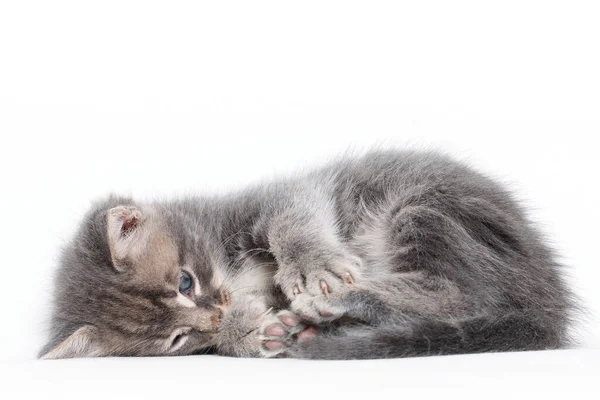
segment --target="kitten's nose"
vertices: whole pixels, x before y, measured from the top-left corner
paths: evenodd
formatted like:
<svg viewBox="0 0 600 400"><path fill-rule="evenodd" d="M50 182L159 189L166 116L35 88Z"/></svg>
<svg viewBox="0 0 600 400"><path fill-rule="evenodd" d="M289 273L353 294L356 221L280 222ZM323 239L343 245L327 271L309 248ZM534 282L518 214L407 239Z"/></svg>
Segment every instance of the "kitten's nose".
<svg viewBox="0 0 600 400"><path fill-rule="evenodd" d="M223 316L223 312L219 309L216 309L214 313L211 315L210 319L212 326L212 328L217 329L221 322Z"/></svg>

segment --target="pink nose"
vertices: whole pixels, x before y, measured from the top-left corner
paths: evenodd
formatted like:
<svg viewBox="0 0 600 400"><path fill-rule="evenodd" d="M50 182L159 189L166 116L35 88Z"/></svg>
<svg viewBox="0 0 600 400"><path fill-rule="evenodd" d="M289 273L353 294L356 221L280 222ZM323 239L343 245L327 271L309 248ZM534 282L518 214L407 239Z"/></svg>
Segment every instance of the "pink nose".
<svg viewBox="0 0 600 400"><path fill-rule="evenodd" d="M211 315L210 320L213 328L215 328L215 329L220 325L223 314L223 313L221 310L217 309L214 314Z"/></svg>

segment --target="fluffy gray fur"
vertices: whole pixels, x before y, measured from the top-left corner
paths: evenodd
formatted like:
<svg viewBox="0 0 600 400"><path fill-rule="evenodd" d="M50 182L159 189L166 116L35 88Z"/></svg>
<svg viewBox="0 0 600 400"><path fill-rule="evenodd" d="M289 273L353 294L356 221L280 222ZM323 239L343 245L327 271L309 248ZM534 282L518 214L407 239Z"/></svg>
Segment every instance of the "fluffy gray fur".
<svg viewBox="0 0 600 400"><path fill-rule="evenodd" d="M213 351L222 355L332 359L355 359L561 348L569 344L568 330L575 305L553 253L511 194L496 182L441 154L426 152L377 151L361 157L345 157L312 172L251 187L223 197L197 197L142 205L130 199L114 196L93 206L72 242L65 248L58 273L50 340L40 354L48 358L133 355L183 355ZM186 266L197 279L196 293L186 294L193 307L172 301L178 290L178 271ZM119 253L146 224L161 238ZM121 229L110 238L110 218L113 213ZM142 242L155 234L139 233ZM156 257L161 259L157 267L148 267ZM153 250L146 259L139 254ZM131 210L140 210L133 218Z"/></svg>

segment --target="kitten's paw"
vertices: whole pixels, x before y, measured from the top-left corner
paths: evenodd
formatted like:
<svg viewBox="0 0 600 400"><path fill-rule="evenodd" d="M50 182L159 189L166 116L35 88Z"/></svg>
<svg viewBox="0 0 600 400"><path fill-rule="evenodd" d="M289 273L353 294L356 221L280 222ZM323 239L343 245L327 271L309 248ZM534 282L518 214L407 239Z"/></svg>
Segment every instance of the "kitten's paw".
<svg viewBox="0 0 600 400"><path fill-rule="evenodd" d="M320 260L315 260L313 264L298 266L281 267L275 277L276 281L290 300L293 301L299 296L303 294L315 297L323 297L327 298L333 295L338 296L353 288L362 267L362 261L357 257L345 254L326 261Z"/></svg>
<svg viewBox="0 0 600 400"><path fill-rule="evenodd" d="M281 276L276 276L276 280L283 289L290 300L291 310L306 320L315 323L321 323L335 320L343 316L345 311L340 302L354 287L363 264L360 259L351 255L342 255L334 258L327 262L319 262L294 269L288 268L277 273Z"/></svg>
<svg viewBox="0 0 600 400"><path fill-rule="evenodd" d="M276 314L271 315L264 320L259 331L259 338L261 342L260 352L263 357L269 358L284 355L286 350L296 343L307 340L316 335L316 328L312 326L308 327L301 323L301 319L294 314L288 311L281 311Z"/></svg>
<svg viewBox="0 0 600 400"><path fill-rule="evenodd" d="M327 264L322 268L308 270L305 276L304 284L296 287L296 292L301 292L303 289L313 296L323 296L327 297L333 294L339 294L349 289L355 284L355 280L359 273L361 266L361 261L357 257L349 256L345 258L337 260Z"/></svg>
<svg viewBox="0 0 600 400"><path fill-rule="evenodd" d="M234 299L229 306L222 307L224 314L216 336L216 346L219 354L230 356L245 357L257 357L261 355L260 350L261 342L258 335L262 324L271 317L271 309L267 307L264 297L249 295Z"/></svg>

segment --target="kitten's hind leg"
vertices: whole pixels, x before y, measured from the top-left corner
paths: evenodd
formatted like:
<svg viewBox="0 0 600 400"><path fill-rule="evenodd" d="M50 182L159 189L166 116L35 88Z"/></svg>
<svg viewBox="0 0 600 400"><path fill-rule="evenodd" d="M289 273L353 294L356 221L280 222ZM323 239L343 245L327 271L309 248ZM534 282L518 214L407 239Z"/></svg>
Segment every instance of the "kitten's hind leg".
<svg viewBox="0 0 600 400"><path fill-rule="evenodd" d="M427 318L410 321L400 325L375 327L359 326L339 330L331 334L316 334L312 339L294 343L287 351L289 357L313 359L372 359L488 352L509 351L519 351L549 349L560 347L560 342L555 336L551 329L544 329L528 315L521 313L508 313L500 315L483 315L465 318L449 318L443 319Z"/></svg>

